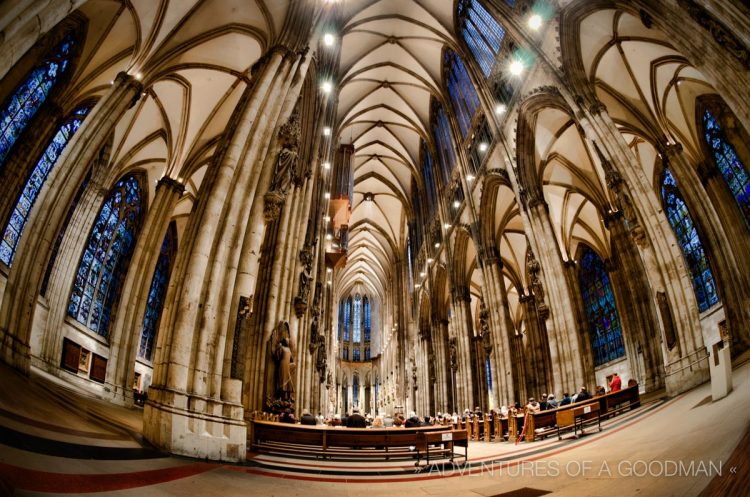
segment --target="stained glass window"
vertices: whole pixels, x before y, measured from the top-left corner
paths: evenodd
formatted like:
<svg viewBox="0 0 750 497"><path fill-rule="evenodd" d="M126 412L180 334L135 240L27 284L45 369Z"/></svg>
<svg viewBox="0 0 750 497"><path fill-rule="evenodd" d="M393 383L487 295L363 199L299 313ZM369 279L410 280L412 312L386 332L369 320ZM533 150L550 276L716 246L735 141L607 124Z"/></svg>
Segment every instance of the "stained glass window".
<svg viewBox="0 0 750 497"><path fill-rule="evenodd" d="M371 355L370 348L368 345L366 348L365 346L365 359L366 361L371 359Z"/></svg>
<svg viewBox="0 0 750 497"><path fill-rule="evenodd" d="M343 333L344 311L345 302L342 299L339 304L339 315L338 319L339 327L339 340L343 339L342 338Z"/></svg>
<svg viewBox="0 0 750 497"><path fill-rule="evenodd" d="M359 380L357 375L356 374L353 378L352 389L352 407L358 407L359 393Z"/></svg>
<svg viewBox="0 0 750 497"><path fill-rule="evenodd" d="M49 174L71 138L80 126L90 109L86 107L80 107L71 116L59 129L35 165L24 186L0 241L0 260L11 267L17 246L33 206Z"/></svg>
<svg viewBox="0 0 750 497"><path fill-rule="evenodd" d="M364 338L365 342L369 342L371 339L371 311L369 298L365 295L363 298L364 330Z"/></svg>
<svg viewBox="0 0 750 497"><path fill-rule="evenodd" d="M479 105L479 100L466 68L460 56L453 51L449 49L444 52L444 66L446 81L446 85L457 120L463 136L466 137L471 127L473 117Z"/></svg>
<svg viewBox="0 0 750 497"><path fill-rule="evenodd" d="M625 354L621 327L609 276L604 263L597 253L587 246L583 244L579 265L579 281L589 328L595 367L626 355Z"/></svg>
<svg viewBox="0 0 750 497"><path fill-rule="evenodd" d="M164 237L149 291L147 305L142 328L139 352L139 358L151 361L156 335L159 328L159 324L171 272L172 264L177 248L177 232L175 223L171 222Z"/></svg>
<svg viewBox="0 0 750 497"><path fill-rule="evenodd" d="M730 143L716 120L710 111L706 110L703 118L705 131L705 139L715 162L737 203L745 219L746 224L750 229L750 178L747 170L739 158L734 147Z"/></svg>
<svg viewBox="0 0 750 497"><path fill-rule="evenodd" d="M139 230L145 214L146 198L144 187L146 181L135 175L128 175L117 182L111 190L98 214L79 264L68 308L68 314L79 322L98 334L107 337L110 321L119 299L120 288L126 274Z"/></svg>
<svg viewBox="0 0 750 497"><path fill-rule="evenodd" d="M351 309L352 305L352 298L350 297L345 301L344 314L344 318L342 323L343 327L343 342L349 342L350 338Z"/></svg>
<svg viewBox="0 0 750 497"><path fill-rule="evenodd" d="M434 101L432 115L432 129L442 173L442 184L446 184L451 175L455 162L455 149L448 119L444 109L439 102Z"/></svg>
<svg viewBox="0 0 750 497"><path fill-rule="evenodd" d="M349 351L348 346L344 346L343 349L342 355L343 359L348 361L349 359Z"/></svg>
<svg viewBox="0 0 750 497"><path fill-rule="evenodd" d="M353 317L353 324L352 322L353 330L353 342L357 343L361 342L361 335L362 313L362 300L361 295L357 293L354 298Z"/></svg>
<svg viewBox="0 0 750 497"><path fill-rule="evenodd" d="M357 347L356 346L353 350L353 361L355 362L359 362L360 360L360 349Z"/></svg>
<svg viewBox="0 0 750 497"><path fill-rule="evenodd" d="M485 360L485 370L486 374L488 391L491 392L493 388L492 379L492 372L491 367L490 356L488 355Z"/></svg>
<svg viewBox="0 0 750 497"><path fill-rule="evenodd" d="M458 4L458 14L461 21L460 31L463 38L486 77L490 75L497 55L500 50L505 34L505 30L497 21L484 7L479 0L461 0ZM508 5L514 6L514 1L507 0Z"/></svg>
<svg viewBox="0 0 750 497"><path fill-rule="evenodd" d="M663 177L661 193L668 219L676 236L691 275L693 287L700 311L705 311L719 301L713 276L710 268L696 228L678 188L676 182L669 169L665 169Z"/></svg>
<svg viewBox="0 0 750 497"><path fill-rule="evenodd" d="M425 186L427 205L427 215L428 219L432 219L435 214L438 203L437 198L437 186L435 182L432 157L424 140L420 140L420 145L421 153L420 153L422 169L423 179Z"/></svg>
<svg viewBox="0 0 750 497"><path fill-rule="evenodd" d="M23 83L18 87L0 111L0 170L4 164L10 150L47 98L50 92L69 65L69 58L74 47L75 39L71 33L66 36L51 52L44 61L30 72Z"/></svg>

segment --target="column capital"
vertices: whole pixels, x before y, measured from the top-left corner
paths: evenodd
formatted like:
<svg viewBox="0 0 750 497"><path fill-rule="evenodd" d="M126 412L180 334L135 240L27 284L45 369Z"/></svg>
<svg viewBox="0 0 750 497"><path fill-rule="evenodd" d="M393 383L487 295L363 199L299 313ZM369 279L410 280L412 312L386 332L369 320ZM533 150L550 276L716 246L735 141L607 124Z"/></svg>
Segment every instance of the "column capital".
<svg viewBox="0 0 750 497"><path fill-rule="evenodd" d="M168 176L164 176L158 180L157 185L157 189L161 187L167 188L171 190L181 196L185 189L185 185L178 181Z"/></svg>

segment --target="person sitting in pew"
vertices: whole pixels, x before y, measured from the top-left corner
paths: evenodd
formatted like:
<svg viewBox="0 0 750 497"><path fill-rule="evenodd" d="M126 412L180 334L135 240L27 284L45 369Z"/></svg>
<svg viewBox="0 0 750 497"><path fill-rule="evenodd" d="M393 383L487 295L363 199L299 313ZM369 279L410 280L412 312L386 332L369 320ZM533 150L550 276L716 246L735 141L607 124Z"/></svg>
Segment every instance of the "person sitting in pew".
<svg viewBox="0 0 750 497"><path fill-rule="evenodd" d="M564 392L563 397L559 403L559 407L564 407L562 406L568 405L572 403L572 400L569 394L570 393Z"/></svg>
<svg viewBox="0 0 750 497"><path fill-rule="evenodd" d="M548 409L547 404L547 393L543 393L541 399L541 400L539 403L540 406L540 410L543 411Z"/></svg>
<svg viewBox="0 0 750 497"><path fill-rule="evenodd" d="M405 421L404 426L406 428L412 428L422 426L422 424L418 416L414 415L412 416L411 416Z"/></svg>
<svg viewBox="0 0 750 497"><path fill-rule="evenodd" d="M296 423L296 421L295 417L290 408L286 408L279 418L279 422L284 423L292 424Z"/></svg>
<svg viewBox="0 0 750 497"><path fill-rule="evenodd" d="M592 397L588 392L585 386L582 386L574 401L576 403L583 402L583 401L591 399Z"/></svg>
<svg viewBox="0 0 750 497"><path fill-rule="evenodd" d="M366 428L367 424L366 419L361 414L358 408L355 408L350 416L347 417L346 424L345 426L348 428Z"/></svg>
<svg viewBox="0 0 750 497"><path fill-rule="evenodd" d="M373 428L383 428L385 427L384 422L384 418L379 415L374 418L374 419L371 426Z"/></svg>
<svg viewBox="0 0 750 497"><path fill-rule="evenodd" d="M595 394L596 397L605 395L606 393L605 387L597 385L596 387Z"/></svg>
<svg viewBox="0 0 750 497"><path fill-rule="evenodd" d="M531 396L528 403L526 407L527 412L532 413L537 413L541 411L541 408L539 403L532 397Z"/></svg>
<svg viewBox="0 0 750 497"><path fill-rule="evenodd" d="M556 399L555 398L554 394L549 394L547 398L547 402L546 403L547 409L555 409L558 407L558 403Z"/></svg>
<svg viewBox="0 0 750 497"><path fill-rule="evenodd" d="M303 425L315 425L318 423L317 422L314 416L308 411L303 411L303 413L300 419L300 423Z"/></svg>

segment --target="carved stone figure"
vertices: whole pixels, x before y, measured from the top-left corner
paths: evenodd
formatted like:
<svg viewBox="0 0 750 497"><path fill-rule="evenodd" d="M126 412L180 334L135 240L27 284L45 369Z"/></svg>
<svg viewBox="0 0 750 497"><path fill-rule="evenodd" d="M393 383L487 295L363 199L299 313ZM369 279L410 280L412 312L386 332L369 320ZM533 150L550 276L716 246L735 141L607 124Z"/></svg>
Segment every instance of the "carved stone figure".
<svg viewBox="0 0 750 497"><path fill-rule="evenodd" d="M276 368L276 376L275 383L276 397L284 401L294 401L294 392L295 394L294 380L295 368L293 347L290 338L288 322L280 322L274 330L271 337L272 349L272 356L275 362Z"/></svg>
<svg viewBox="0 0 750 497"><path fill-rule="evenodd" d="M449 341L449 353L450 363L451 369L455 371L458 369L457 356L457 342L455 337L451 337Z"/></svg>

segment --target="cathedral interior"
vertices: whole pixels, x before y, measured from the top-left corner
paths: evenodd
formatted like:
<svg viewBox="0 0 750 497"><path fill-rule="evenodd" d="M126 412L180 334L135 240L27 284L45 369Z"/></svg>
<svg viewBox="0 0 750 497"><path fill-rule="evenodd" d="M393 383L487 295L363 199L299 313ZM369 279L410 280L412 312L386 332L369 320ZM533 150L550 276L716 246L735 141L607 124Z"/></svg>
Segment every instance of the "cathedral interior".
<svg viewBox="0 0 750 497"><path fill-rule="evenodd" d="M0 2L0 440L0 495L85 493L171 495L199 489L206 495L281 493L320 495L354 492L495 496L522 487L560 495L746 495L750 473L750 195L750 5L730 0L13 0ZM653 472L592 481L568 471L557 484L535 472L511 478L413 474L412 462L338 462L277 458L254 451L258 430L286 414L310 413L328 421L358 411L365 416L447 416L499 413L534 399L610 390L614 376L639 400L580 439L559 447L557 437L517 440L488 439L469 429L468 460L529 462L698 460L724 462L724 472L665 478Z"/></svg>

